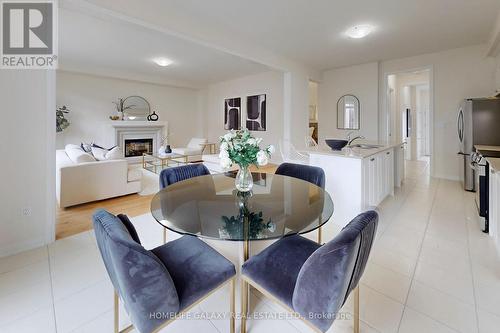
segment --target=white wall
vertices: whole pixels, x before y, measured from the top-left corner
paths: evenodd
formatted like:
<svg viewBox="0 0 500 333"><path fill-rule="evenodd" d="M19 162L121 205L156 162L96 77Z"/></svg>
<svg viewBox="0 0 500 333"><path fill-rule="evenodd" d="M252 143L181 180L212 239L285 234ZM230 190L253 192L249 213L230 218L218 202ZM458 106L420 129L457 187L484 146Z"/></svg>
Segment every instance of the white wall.
<svg viewBox="0 0 500 333"><path fill-rule="evenodd" d="M494 58L486 58L485 45L478 45L469 47L399 59L381 62L379 68L380 104L379 108L380 116L380 137L384 138L387 130L384 87L385 74L392 73L431 66L433 70L432 82L433 79L434 101L433 107L434 113L434 128L431 134L433 138L432 174L436 177L459 180L459 160L456 153L458 146L456 135L456 116L457 108L461 100L468 97L474 97L491 96L494 85L495 67Z"/></svg>
<svg viewBox="0 0 500 333"><path fill-rule="evenodd" d="M497 91L500 92L500 53L496 58L496 69L495 86Z"/></svg>
<svg viewBox="0 0 500 333"><path fill-rule="evenodd" d="M0 126L0 153L3 157L0 170L0 257L50 243L54 240L55 214L55 116L55 72L46 70L2 70L0 76L0 87L2 106Z"/></svg>
<svg viewBox="0 0 500 333"><path fill-rule="evenodd" d="M185 146L191 137L202 135L198 90L189 89L102 77L59 71L57 75L57 106L67 105L71 111L68 117L71 124L64 132L57 135L57 147L61 148L68 143L80 144L83 140L87 142L94 141L102 145L112 145L112 136L108 133L110 128L104 124L109 120L109 116L116 114L115 107L112 101L132 95L138 95L144 97L151 104L151 109L156 111L160 120L168 122L170 137L170 143L173 147Z"/></svg>
<svg viewBox="0 0 500 333"><path fill-rule="evenodd" d="M284 74L280 72L270 71L254 75L242 77L234 80L226 81L211 85L201 93L200 99L205 101L203 121L205 134L209 141L217 142L219 137L225 133L224 124L224 102L225 98L241 97L242 117L242 127L245 127L246 107L246 97L259 94L266 94L266 98L267 130L253 132L254 136L263 138L263 143L277 145L279 140L284 134L284 124L283 117L284 113L283 98L283 78ZM305 120L304 127L308 126Z"/></svg>
<svg viewBox="0 0 500 333"><path fill-rule="evenodd" d="M358 134L364 136L369 140L378 140L378 63L370 63L360 65L330 70L323 73L323 79L319 86L318 124L319 128L319 140L321 144L325 138L344 138L350 130L345 130L337 129L337 102L340 97L346 94L351 94L356 96L360 102L360 129Z"/></svg>

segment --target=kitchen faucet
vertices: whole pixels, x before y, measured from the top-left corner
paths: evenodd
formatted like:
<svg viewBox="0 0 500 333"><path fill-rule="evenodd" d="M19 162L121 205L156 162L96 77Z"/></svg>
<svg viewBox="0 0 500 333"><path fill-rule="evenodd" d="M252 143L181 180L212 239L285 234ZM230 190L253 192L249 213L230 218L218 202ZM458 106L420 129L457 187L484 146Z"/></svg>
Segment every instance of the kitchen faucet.
<svg viewBox="0 0 500 333"><path fill-rule="evenodd" d="M352 142L358 139L365 139L365 137L363 136L357 136L352 139L351 140L351 135L355 132L349 132L347 135L347 142L348 140L347 146L349 146L353 143Z"/></svg>

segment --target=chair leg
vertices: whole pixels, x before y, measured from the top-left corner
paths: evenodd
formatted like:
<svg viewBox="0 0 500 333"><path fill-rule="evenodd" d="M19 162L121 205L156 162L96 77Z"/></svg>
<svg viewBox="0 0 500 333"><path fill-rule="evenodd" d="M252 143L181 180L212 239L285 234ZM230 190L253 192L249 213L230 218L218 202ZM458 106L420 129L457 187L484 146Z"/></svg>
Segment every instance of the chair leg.
<svg viewBox="0 0 500 333"><path fill-rule="evenodd" d="M360 298L359 285L355 288L354 293L354 333L359 333L359 327L360 319L359 315L360 309L359 300Z"/></svg>
<svg viewBox="0 0 500 333"><path fill-rule="evenodd" d="M164 226L163 231L163 244L166 244L167 240L167 230Z"/></svg>
<svg viewBox="0 0 500 333"><path fill-rule="evenodd" d="M246 333L246 322L248 311L248 301L247 296L248 298L248 289L247 284L242 278L241 285L241 333Z"/></svg>
<svg viewBox="0 0 500 333"><path fill-rule="evenodd" d="M235 333L235 278L233 278L230 283L230 333Z"/></svg>
<svg viewBox="0 0 500 333"><path fill-rule="evenodd" d="M318 244L321 245L322 245L322 231L320 226L318 229Z"/></svg>
<svg viewBox="0 0 500 333"><path fill-rule="evenodd" d="M119 333L119 299L118 295L116 291L114 291L114 333Z"/></svg>

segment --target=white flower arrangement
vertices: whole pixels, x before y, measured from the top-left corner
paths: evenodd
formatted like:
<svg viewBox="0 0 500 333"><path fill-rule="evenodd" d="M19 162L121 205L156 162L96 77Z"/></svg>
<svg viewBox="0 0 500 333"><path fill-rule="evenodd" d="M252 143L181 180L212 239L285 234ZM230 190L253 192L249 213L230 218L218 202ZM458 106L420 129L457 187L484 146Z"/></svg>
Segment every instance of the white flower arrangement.
<svg viewBox="0 0 500 333"><path fill-rule="evenodd" d="M233 131L233 130L220 137L220 153L219 155L221 167L226 169L230 167L234 164L237 164L242 167L247 167L251 165L262 166L268 164L269 158L275 151L274 146L270 145L266 149L261 149L260 145L263 139L259 138L254 138L248 130L244 128L244 130Z"/></svg>

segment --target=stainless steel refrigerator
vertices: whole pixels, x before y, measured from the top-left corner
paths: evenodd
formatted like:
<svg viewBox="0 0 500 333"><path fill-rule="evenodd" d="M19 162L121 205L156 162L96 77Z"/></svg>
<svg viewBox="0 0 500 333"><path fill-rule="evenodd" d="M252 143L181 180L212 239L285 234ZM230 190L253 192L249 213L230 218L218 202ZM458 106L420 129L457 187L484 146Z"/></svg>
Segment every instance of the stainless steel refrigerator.
<svg viewBox="0 0 500 333"><path fill-rule="evenodd" d="M474 145L489 145L500 146L500 98L478 98L476 99L467 99L462 102L458 111L457 132L460 145L460 149L459 153L462 157L460 160L461 178L465 190L470 191L475 191L475 170L471 159L471 155L475 150Z"/></svg>

